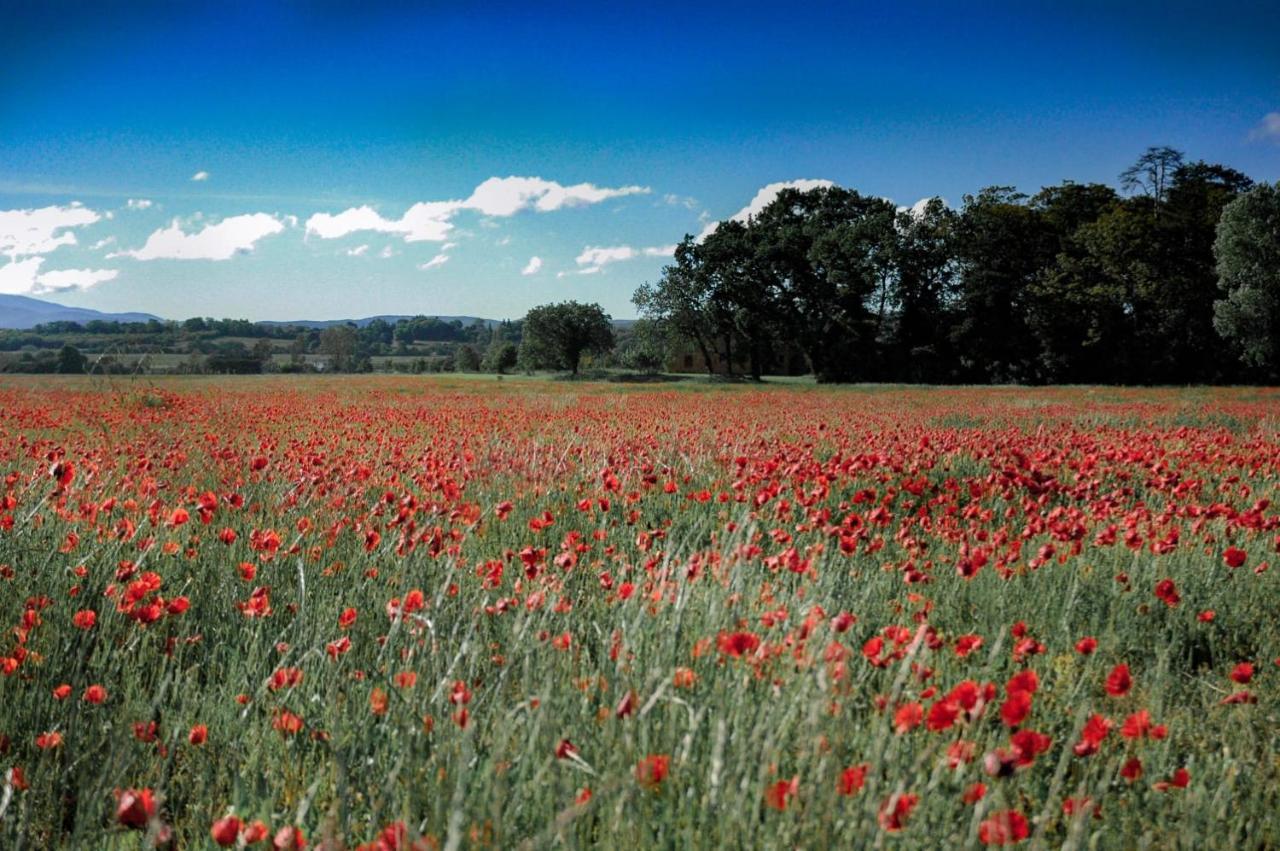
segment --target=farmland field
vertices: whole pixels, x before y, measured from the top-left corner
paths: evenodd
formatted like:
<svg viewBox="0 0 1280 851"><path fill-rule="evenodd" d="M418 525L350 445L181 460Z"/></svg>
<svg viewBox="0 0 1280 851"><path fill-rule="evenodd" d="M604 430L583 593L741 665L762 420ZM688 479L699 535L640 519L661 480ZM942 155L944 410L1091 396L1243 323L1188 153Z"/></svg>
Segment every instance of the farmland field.
<svg viewBox="0 0 1280 851"><path fill-rule="evenodd" d="M1280 599L1280 517L1280 391L1251 389L1187 390L685 386L672 389L563 382L341 378L95 382L4 379L0 386L0 701L0 848L280 847L378 848L655 847L941 847L1259 848L1280 846Z"/></svg>

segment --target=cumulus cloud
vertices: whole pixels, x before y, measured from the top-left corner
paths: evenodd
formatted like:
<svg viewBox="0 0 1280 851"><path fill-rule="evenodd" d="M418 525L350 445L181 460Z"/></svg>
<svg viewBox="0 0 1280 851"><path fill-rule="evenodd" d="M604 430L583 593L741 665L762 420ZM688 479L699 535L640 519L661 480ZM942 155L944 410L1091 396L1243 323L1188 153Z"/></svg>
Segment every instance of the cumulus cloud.
<svg viewBox="0 0 1280 851"><path fill-rule="evenodd" d="M115 279L119 275L118 270L110 269L68 269L64 270L54 270L40 274L37 278L37 292L42 293L58 291L79 290L84 290L103 282Z"/></svg>
<svg viewBox="0 0 1280 851"><path fill-rule="evenodd" d="M583 183L567 186L540 178L511 176L504 178L492 177L480 184L462 206L490 216L507 217L524 210L533 209L539 212L549 212L568 207L596 204L612 198L638 194L646 194L650 191L647 187L627 186L616 188L599 187L589 183Z"/></svg>
<svg viewBox="0 0 1280 851"><path fill-rule="evenodd" d="M449 261L450 256L445 254L441 253L436 255L428 261L417 265L417 269L424 271L442 266Z"/></svg>
<svg viewBox="0 0 1280 851"><path fill-rule="evenodd" d="M209 172L201 170L193 174L190 180L194 182L203 182L208 180L210 176Z"/></svg>
<svg viewBox="0 0 1280 851"><path fill-rule="evenodd" d="M90 247L91 250L100 250L116 242L116 238L113 236L108 236L94 243Z"/></svg>
<svg viewBox="0 0 1280 851"><path fill-rule="evenodd" d="M462 210L474 211L489 217L509 217L523 211L549 212L569 207L597 204L607 199L650 192L647 187L631 186L612 188L583 183L566 186L538 177L492 177L478 185L466 200L417 202L398 219L386 218L368 205L348 209L336 214L316 213L306 221L306 233L329 240L364 230L400 235L406 242L427 241L445 242L454 226L451 220Z"/></svg>
<svg viewBox="0 0 1280 851"><path fill-rule="evenodd" d="M367 244L363 244L347 250L346 253L349 256L362 256L368 251L369 247Z"/></svg>
<svg viewBox="0 0 1280 851"><path fill-rule="evenodd" d="M68 269L40 273L39 269L46 259L42 257L33 257L20 261L14 260L0 267L0 293L15 295L33 295L87 289L99 283L114 279L118 274L118 270Z"/></svg>
<svg viewBox="0 0 1280 851"><path fill-rule="evenodd" d="M413 205L400 219L387 219L368 206L348 209L338 214L316 213L306 221L306 233L324 239L338 238L352 233L371 231L401 235L406 242L431 241L445 241L453 227L449 220L456 210L455 202L424 202Z"/></svg>
<svg viewBox="0 0 1280 851"><path fill-rule="evenodd" d="M746 206L729 218L729 220L745 223L761 211L772 202L783 189L794 188L803 191L834 186L834 182L823 179L799 179L768 184L761 188ZM696 239L700 242L716 230L720 222L711 222L706 225Z"/></svg>
<svg viewBox="0 0 1280 851"><path fill-rule="evenodd" d="M168 227L154 231L141 249L119 252L107 257L127 256L138 260L185 259L227 260L236 255L250 252L259 240L284 230L285 224L274 216L264 213L258 213L230 217L192 233L186 233L176 218Z"/></svg>
<svg viewBox="0 0 1280 851"><path fill-rule="evenodd" d="M33 292L36 286L36 279L39 268L45 259L41 257L34 257L24 260L13 260L0 267L0 294L27 294Z"/></svg>
<svg viewBox="0 0 1280 851"><path fill-rule="evenodd" d="M641 257L672 257L677 246L672 245L637 248L625 245L607 247L586 247L574 261L580 268L577 273L585 275L598 273L611 264Z"/></svg>
<svg viewBox="0 0 1280 851"><path fill-rule="evenodd" d="M579 266L603 266L613 263L632 259L638 255L635 249L628 245L608 247L586 247L575 261Z"/></svg>
<svg viewBox="0 0 1280 851"><path fill-rule="evenodd" d="M918 218L922 216L930 203L937 197L941 202L943 206L949 208L950 204L946 199L939 196L931 196L920 199L911 206L897 206L897 213L910 213L913 217Z"/></svg>
<svg viewBox="0 0 1280 851"><path fill-rule="evenodd" d="M379 253L379 258L386 259L393 257L398 253L389 245L383 248Z"/></svg>
<svg viewBox="0 0 1280 851"><path fill-rule="evenodd" d="M126 203L126 208L130 210L145 210L153 206L153 202L148 199L137 199L129 198Z"/></svg>
<svg viewBox="0 0 1280 851"><path fill-rule="evenodd" d="M14 259L22 257L48 253L63 245L76 245L77 239L71 229L95 223L102 218L98 213L81 205L77 201L65 206L51 206L35 209L20 209L0 211L0 253Z"/></svg>
<svg viewBox="0 0 1280 851"><path fill-rule="evenodd" d="M527 276L536 274L541 269L543 261L539 256L532 256L521 272L521 274Z"/></svg>
<svg viewBox="0 0 1280 851"><path fill-rule="evenodd" d="M1249 141L1269 141L1280 145L1280 111L1274 111L1267 114L1249 134Z"/></svg>

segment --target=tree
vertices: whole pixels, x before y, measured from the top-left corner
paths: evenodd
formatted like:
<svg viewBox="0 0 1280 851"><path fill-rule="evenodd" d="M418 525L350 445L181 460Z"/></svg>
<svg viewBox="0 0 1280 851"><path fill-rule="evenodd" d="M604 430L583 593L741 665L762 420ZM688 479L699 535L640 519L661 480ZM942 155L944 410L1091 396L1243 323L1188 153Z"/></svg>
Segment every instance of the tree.
<svg viewBox="0 0 1280 851"><path fill-rule="evenodd" d="M1130 192L1141 192L1153 199L1158 206L1164 202L1167 190L1175 173L1183 164L1183 153L1167 146L1152 146L1131 166L1120 175L1120 182L1123 189Z"/></svg>
<svg viewBox="0 0 1280 851"><path fill-rule="evenodd" d="M649 374L661 373L666 364L670 353L671 341L671 332L664 325L649 319L639 319L619 339L619 362L626 368Z"/></svg>
<svg viewBox="0 0 1280 851"><path fill-rule="evenodd" d="M490 346L486 353L482 367L487 371L503 375L509 370L515 367L518 361L518 347L513 343L497 338Z"/></svg>
<svg viewBox="0 0 1280 851"><path fill-rule="evenodd" d="M1273 185L1261 184L1226 205L1218 225L1214 248L1221 288L1227 296L1215 304L1214 326L1224 337L1238 345L1245 362L1263 368L1272 377L1277 376L1280 353L1280 183Z"/></svg>
<svg viewBox="0 0 1280 851"><path fill-rule="evenodd" d="M87 359L76 347L69 344L64 344L59 351L57 366L57 372L64 374L79 374L84 372Z"/></svg>
<svg viewBox="0 0 1280 851"><path fill-rule="evenodd" d="M712 352L716 330L712 315L708 305L710 281L703 268L703 261L694 238L688 235L677 245L673 263L665 267L658 283L641 285L631 299L643 317L659 324L677 336L693 342L702 355L709 375L714 374L715 364Z"/></svg>
<svg viewBox="0 0 1280 851"><path fill-rule="evenodd" d="M456 369L461 372L478 372L480 369L480 358L479 354L474 347L469 344L463 344L456 349L454 357Z"/></svg>
<svg viewBox="0 0 1280 851"><path fill-rule="evenodd" d="M896 314L893 330L888 341L891 349L890 372L898 377L913 381L936 380L941 377L942 365L951 359L947 357L949 348L944 329L948 326L956 273L954 255L957 214L936 197L929 200L922 209L899 211L895 224L897 237L894 249L893 275L885 290L889 303L879 305L883 323L886 307Z"/></svg>
<svg viewBox="0 0 1280 851"><path fill-rule="evenodd" d="M531 309L524 319L520 361L532 368L549 368L568 369L576 377L583 353L604 353L613 347L614 339L611 319L598 304L582 304L575 301L544 305Z"/></svg>
<svg viewBox="0 0 1280 851"><path fill-rule="evenodd" d="M876 376L876 318L868 302L891 269L896 209L890 202L838 187L824 187L802 192L793 188L785 189L750 221L755 270L773 293L778 312L777 327L802 350L818 381L845 381Z"/></svg>
<svg viewBox="0 0 1280 851"><path fill-rule="evenodd" d="M1054 254L1054 238L1038 211L1026 203L1026 197L1010 187L987 187L976 196L965 196L956 234L956 255L959 266L958 320L952 335L959 359L970 379L997 382L1033 380L1037 344L1028 326L1029 287Z"/></svg>
<svg viewBox="0 0 1280 851"><path fill-rule="evenodd" d="M336 371L347 371L353 368L358 339L356 329L350 325L343 324L328 327L321 331L318 348L320 354L328 356L331 360L332 368Z"/></svg>
<svg viewBox="0 0 1280 851"><path fill-rule="evenodd" d="M503 322L496 325L489 331L490 341L485 353L481 366L483 370L501 375L505 373L516 365L518 361L518 348L512 340L515 330L510 323Z"/></svg>

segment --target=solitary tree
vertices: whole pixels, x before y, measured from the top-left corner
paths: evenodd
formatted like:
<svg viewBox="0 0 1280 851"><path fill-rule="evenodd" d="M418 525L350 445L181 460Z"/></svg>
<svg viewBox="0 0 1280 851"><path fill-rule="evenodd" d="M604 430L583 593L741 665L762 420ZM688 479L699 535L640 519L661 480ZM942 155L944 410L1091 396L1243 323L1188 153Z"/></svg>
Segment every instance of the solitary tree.
<svg viewBox="0 0 1280 851"><path fill-rule="evenodd" d="M64 374L78 374L84 372L86 360L85 356L75 347L66 343L59 351L57 371Z"/></svg>
<svg viewBox="0 0 1280 851"><path fill-rule="evenodd" d="M349 325L336 325L327 328L320 334L319 347L320 353L331 358L333 369L337 371L346 371L353 368L358 339L356 329Z"/></svg>
<svg viewBox="0 0 1280 851"><path fill-rule="evenodd" d="M604 353L613 347L614 341L611 319L598 304L582 304L575 301L540 306L531 310L524 319L523 336L520 352L520 360L529 367L569 369L576 377L583 353Z"/></svg>
<svg viewBox="0 0 1280 851"><path fill-rule="evenodd" d="M474 347L468 344L464 344L456 350L454 358L456 369L461 372L477 372L480 370L481 362L480 356Z"/></svg>
<svg viewBox="0 0 1280 851"><path fill-rule="evenodd" d="M1273 185L1262 183L1225 206L1219 223L1214 248L1221 287L1227 297L1215 304L1214 325L1218 332L1239 345L1246 362L1275 373L1280 346L1280 183Z"/></svg>

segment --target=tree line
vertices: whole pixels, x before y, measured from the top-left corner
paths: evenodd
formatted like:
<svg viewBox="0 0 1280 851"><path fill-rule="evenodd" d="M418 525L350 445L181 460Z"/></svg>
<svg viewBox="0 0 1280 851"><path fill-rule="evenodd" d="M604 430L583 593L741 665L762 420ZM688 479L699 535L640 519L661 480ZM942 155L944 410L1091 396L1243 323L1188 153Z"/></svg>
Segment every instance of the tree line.
<svg viewBox="0 0 1280 851"><path fill-rule="evenodd" d="M1120 176L1119 186L1065 182L1028 196L1009 186L987 187L953 209L936 197L907 210L848 188L787 189L747 222L724 221L702 240L687 235L657 282L639 287L632 301L668 344L695 351L710 371L739 372L759 378L796 350L818 380L1001 383L1215 383L1274 379L1280 281L1280 221L1276 190L1224 165L1190 161L1172 148L1152 148Z"/></svg>

